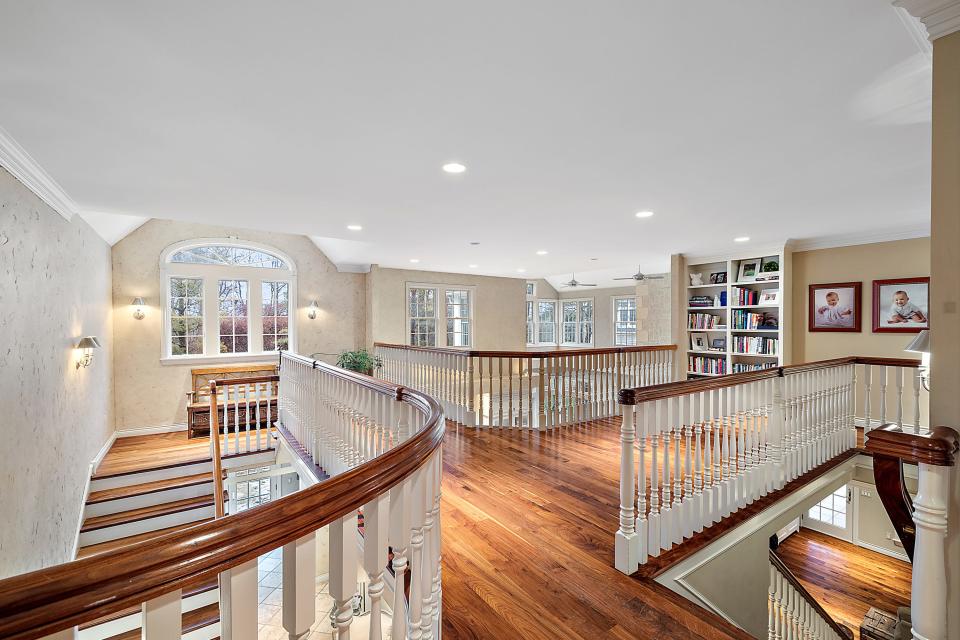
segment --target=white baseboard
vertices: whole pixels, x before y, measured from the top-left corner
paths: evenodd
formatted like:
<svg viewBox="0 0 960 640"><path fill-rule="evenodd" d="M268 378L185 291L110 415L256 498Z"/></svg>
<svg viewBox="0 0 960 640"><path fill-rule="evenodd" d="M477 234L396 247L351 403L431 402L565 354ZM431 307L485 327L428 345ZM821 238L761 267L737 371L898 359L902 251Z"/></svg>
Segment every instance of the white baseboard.
<svg viewBox="0 0 960 640"><path fill-rule="evenodd" d="M90 463L86 477L82 498L80 502L75 536L71 559L75 559L79 550L80 530L83 524L85 517L85 506L90 493L91 478L110 449L118 436L118 432L114 431L101 448Z"/></svg>
<svg viewBox="0 0 960 640"><path fill-rule="evenodd" d="M187 423L177 423L175 424L150 426L136 427L130 427L122 429L118 429L116 433L116 437L120 438L147 435L185 431L187 431Z"/></svg>
<svg viewBox="0 0 960 640"><path fill-rule="evenodd" d="M895 423L895 416L894 419L889 419L883 422L875 418L871 418L869 428L871 430L879 427L884 424ZM866 428L866 420L862 417L854 417L854 423L856 427ZM913 423L902 422L901 425L903 429L913 429L914 427ZM921 432L926 431L926 428L921 426L920 429Z"/></svg>
<svg viewBox="0 0 960 640"><path fill-rule="evenodd" d="M904 561L909 563L909 559L906 553L900 554L888 549L862 541L862 540L857 539L853 542L858 546Z"/></svg>
<svg viewBox="0 0 960 640"><path fill-rule="evenodd" d="M91 462L91 466L93 473L97 470L100 464L114 443L118 436L118 432L114 431Z"/></svg>

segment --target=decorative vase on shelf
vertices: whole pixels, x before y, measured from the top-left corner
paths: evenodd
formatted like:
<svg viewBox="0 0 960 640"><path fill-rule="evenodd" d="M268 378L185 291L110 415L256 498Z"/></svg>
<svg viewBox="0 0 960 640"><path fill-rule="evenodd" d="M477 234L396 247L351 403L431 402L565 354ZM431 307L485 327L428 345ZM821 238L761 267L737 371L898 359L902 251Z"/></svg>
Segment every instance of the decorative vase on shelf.
<svg viewBox="0 0 960 640"><path fill-rule="evenodd" d="M721 307L721 299L719 295L715 295L714 300L714 307Z"/></svg>

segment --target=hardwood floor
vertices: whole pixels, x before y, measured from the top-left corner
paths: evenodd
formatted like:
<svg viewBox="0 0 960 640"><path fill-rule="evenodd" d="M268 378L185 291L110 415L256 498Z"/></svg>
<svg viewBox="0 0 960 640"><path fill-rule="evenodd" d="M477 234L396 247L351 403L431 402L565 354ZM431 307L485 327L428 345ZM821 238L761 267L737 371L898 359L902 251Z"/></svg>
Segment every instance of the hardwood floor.
<svg viewBox="0 0 960 640"><path fill-rule="evenodd" d="M545 433L476 430L449 423L445 443L442 511L443 543L443 634L447 639L472 639L683 638L748 638L746 634L650 580L631 578L613 568L613 545L619 502L619 418Z"/></svg>
<svg viewBox="0 0 960 640"><path fill-rule="evenodd" d="M896 614L897 606L909 606L912 569L909 563L858 546L803 527L781 544L777 552L788 567L834 619L850 628L858 640L860 623L871 606Z"/></svg>

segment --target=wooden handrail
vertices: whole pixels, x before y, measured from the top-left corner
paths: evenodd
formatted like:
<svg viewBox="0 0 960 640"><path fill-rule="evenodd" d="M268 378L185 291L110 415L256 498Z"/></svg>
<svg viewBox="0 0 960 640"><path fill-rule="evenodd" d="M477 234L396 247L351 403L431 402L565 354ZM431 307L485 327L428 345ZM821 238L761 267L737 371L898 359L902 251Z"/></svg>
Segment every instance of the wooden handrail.
<svg viewBox="0 0 960 640"><path fill-rule="evenodd" d="M329 480L253 509L178 531L112 551L5 579L0 582L0 638L35 639L135 606L190 583L208 579L313 532L355 510L403 481L424 464L442 443L445 426L439 404L430 397L415 391L318 363L315 368L333 369L330 373L362 384L410 405L425 417L424 425L413 437L374 459Z"/></svg>
<svg viewBox="0 0 960 640"><path fill-rule="evenodd" d="M569 349L556 348L533 351L483 350L475 350L451 348L419 347L399 344L375 342L374 347L388 348L404 350L457 355L467 357L533 358L552 356L579 355L592 355L645 352L664 351L676 351L677 344L628 347L624 347Z"/></svg>
<svg viewBox="0 0 960 640"><path fill-rule="evenodd" d="M654 400L669 398L704 391L715 390L771 378L797 374L829 367L855 364L908 367L916 368L921 364L919 360L909 359L851 356L778 367L754 371L723 375L712 378L685 380L644 387L623 389L618 394L620 404L633 405Z"/></svg>
<svg viewBox="0 0 960 640"><path fill-rule="evenodd" d="M935 427L925 434L904 432L901 426L894 424L886 424L868 432L865 447L868 453L896 458L908 463L917 464L921 463L937 466L955 466L960 441L956 430L943 426Z"/></svg>
<svg viewBox="0 0 960 640"><path fill-rule="evenodd" d="M847 638L852 640L853 634L851 630L845 626L835 621L823 608L820 604L799 581L790 569L786 566L778 555L771 549L769 552L769 559L776 569L787 581L808 603L814 610L830 627L834 631L842 637Z"/></svg>

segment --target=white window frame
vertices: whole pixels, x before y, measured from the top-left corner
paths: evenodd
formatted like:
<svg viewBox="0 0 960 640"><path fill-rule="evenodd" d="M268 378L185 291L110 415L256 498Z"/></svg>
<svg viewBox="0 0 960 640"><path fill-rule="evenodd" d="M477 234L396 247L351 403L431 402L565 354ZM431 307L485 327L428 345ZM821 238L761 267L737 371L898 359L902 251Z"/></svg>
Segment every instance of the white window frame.
<svg viewBox="0 0 960 640"><path fill-rule="evenodd" d="M274 361L278 351L262 351L262 282L288 282L288 326L289 348L295 351L297 343L297 316L299 307L297 293L297 273L295 263L287 254L269 245L230 238L200 238L171 244L160 254L160 304L162 308L163 334L160 356L161 364L169 365L248 361L253 362ZM202 355L172 355L171 339L170 278L197 278L203 280L203 320L204 350ZM248 284L248 352L221 354L219 350L219 319L218 284L220 280L245 280ZM206 245L230 246L254 249L275 255L287 264L287 269L171 262L173 255L180 251Z"/></svg>
<svg viewBox="0 0 960 640"><path fill-rule="evenodd" d="M475 285L465 285L432 283L406 282L404 290L404 344L411 345L410 334L410 289L433 289L435 293L435 304L434 308L435 324L436 348L447 348L467 350L471 349L475 343L476 335L476 311L477 298ZM447 300L447 291L467 291L469 298L469 315L465 317L469 320L470 331L470 339L468 345L454 346L448 344L446 320Z"/></svg>
<svg viewBox="0 0 960 640"><path fill-rule="evenodd" d="M525 283L526 293L526 297L528 301L532 300L536 298L536 281L528 281Z"/></svg>
<svg viewBox="0 0 960 640"><path fill-rule="evenodd" d="M558 337L561 341L561 346L568 347L593 347L595 340L596 320L596 309L594 297L588 298L568 298L559 300L557 319L558 319ZM577 340L572 342L565 340L563 332L566 323L563 316L563 305L567 303L576 303L577 320L575 322L575 328ZM585 322L581 316L581 303L589 302L591 306L591 320ZM580 339L582 335L582 325L587 324L588 322L591 326L591 340L588 342L581 342Z"/></svg>
<svg viewBox="0 0 960 640"><path fill-rule="evenodd" d="M531 298L527 301L533 304L533 334L534 342L528 342L526 346L558 346L557 338L559 338L559 300L555 299L541 299ZM549 303L554 305L554 333L555 341L540 341L540 331L541 323L539 319L539 305L542 303Z"/></svg>
<svg viewBox="0 0 960 640"><path fill-rule="evenodd" d="M638 325L637 316L638 309L636 296L615 296L612 300L612 317L613 345L616 347L623 346L628 347L637 345L637 329ZM618 302L625 300L632 300L634 304L634 319L633 344L627 344L618 342L618 335L625 332L618 332L617 328L620 323L617 316L618 311L617 306Z"/></svg>

